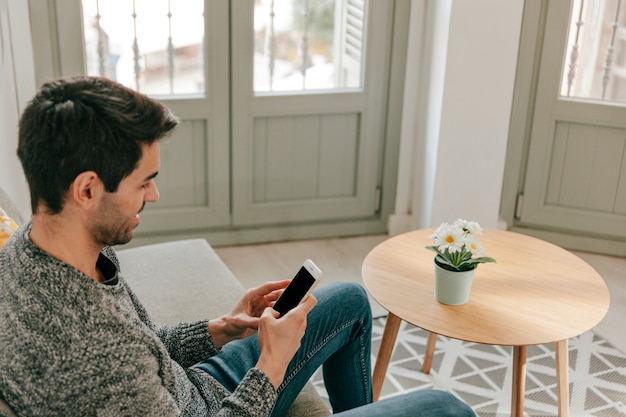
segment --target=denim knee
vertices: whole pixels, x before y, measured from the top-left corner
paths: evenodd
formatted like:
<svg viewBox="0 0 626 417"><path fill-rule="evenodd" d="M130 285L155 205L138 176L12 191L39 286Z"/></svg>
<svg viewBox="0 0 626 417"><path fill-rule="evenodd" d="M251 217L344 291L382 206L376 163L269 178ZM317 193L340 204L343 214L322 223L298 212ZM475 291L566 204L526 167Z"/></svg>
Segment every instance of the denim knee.
<svg viewBox="0 0 626 417"><path fill-rule="evenodd" d="M476 415L470 406L452 394L444 391L436 390L427 390L422 392L428 392L431 402L439 404L441 407L437 413L437 417L475 417Z"/></svg>
<svg viewBox="0 0 626 417"><path fill-rule="evenodd" d="M328 287L332 292L335 301L341 305L363 313L367 316L365 318L371 319L371 310L368 297L366 291L360 284L352 282L339 282L329 285Z"/></svg>

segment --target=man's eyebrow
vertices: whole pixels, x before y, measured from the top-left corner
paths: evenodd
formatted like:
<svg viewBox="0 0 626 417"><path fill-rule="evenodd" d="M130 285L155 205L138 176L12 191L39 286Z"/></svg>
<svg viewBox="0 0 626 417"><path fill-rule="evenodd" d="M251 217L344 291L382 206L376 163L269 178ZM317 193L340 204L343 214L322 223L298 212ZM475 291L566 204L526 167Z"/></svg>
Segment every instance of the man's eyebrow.
<svg viewBox="0 0 626 417"><path fill-rule="evenodd" d="M152 174L146 177L144 181L149 181L153 179L158 175L158 171L157 171Z"/></svg>

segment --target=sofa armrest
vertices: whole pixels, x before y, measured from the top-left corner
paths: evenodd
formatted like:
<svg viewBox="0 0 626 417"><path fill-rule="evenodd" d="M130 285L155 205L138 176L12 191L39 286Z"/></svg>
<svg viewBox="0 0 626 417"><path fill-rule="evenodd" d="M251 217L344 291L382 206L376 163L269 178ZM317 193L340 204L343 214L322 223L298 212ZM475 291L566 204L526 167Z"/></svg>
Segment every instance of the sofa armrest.
<svg viewBox="0 0 626 417"><path fill-rule="evenodd" d="M149 245L117 251L122 274L147 310L154 322L167 324L213 318L226 313L233 307L243 294L244 288L204 239L189 239Z"/></svg>

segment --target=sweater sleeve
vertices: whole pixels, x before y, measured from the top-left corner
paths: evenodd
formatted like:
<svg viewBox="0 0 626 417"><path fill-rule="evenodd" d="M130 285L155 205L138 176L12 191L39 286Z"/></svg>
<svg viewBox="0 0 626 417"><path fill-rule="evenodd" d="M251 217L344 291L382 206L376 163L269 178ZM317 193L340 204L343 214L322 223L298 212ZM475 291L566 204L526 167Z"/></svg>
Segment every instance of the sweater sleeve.
<svg viewBox="0 0 626 417"><path fill-rule="evenodd" d="M277 398L277 393L273 386L265 374L260 370L253 368L248 372L232 395L226 397L222 403L225 410L228 410L225 415L234 416L269 415Z"/></svg>
<svg viewBox="0 0 626 417"><path fill-rule="evenodd" d="M131 300L134 308L142 322L154 331L165 346L172 359L184 366L190 366L208 357L218 354L220 350L214 346L213 341L208 329L208 320L203 320L189 323L185 322L174 325L163 325L157 324L152 321L143 305L124 279L123 285Z"/></svg>
<svg viewBox="0 0 626 417"><path fill-rule="evenodd" d="M185 367L191 366L211 356L218 354L219 350L214 346L211 335L208 330L208 320L203 320L192 323L180 323L176 326L160 325L155 325L154 330L165 346L173 360Z"/></svg>
<svg viewBox="0 0 626 417"><path fill-rule="evenodd" d="M223 417L259 417L268 416L273 408L277 398L277 392L267 376L259 369L254 368L249 370L235 390L231 393L227 393L220 402L219 407L212 416ZM195 368L188 368L187 372L191 381L195 381L197 379L208 380L208 383L196 383L194 384L204 390L208 387L214 391L225 389L216 381L203 371ZM188 415L183 408L183 415Z"/></svg>

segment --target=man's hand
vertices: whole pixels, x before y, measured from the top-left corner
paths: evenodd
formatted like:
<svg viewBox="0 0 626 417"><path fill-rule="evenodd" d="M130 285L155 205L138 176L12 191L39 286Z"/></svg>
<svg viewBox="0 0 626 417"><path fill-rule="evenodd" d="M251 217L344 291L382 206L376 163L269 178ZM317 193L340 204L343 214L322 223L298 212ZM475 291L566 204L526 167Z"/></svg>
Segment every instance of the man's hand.
<svg viewBox="0 0 626 417"><path fill-rule="evenodd" d="M214 345L218 348L220 348L230 341L247 337L253 334L258 330L260 318L264 311L269 307L273 306L276 301L282 293L285 287L289 284L290 280L268 282L258 287L247 290L244 295L230 313L219 318L209 321L209 331L212 337Z"/></svg>
<svg viewBox="0 0 626 417"><path fill-rule="evenodd" d="M283 316L279 318L280 314L271 308L266 308L261 317L258 332L258 341L261 353L256 367L264 372L268 377L276 389L282 383L286 369L299 347L307 325L307 315L318 302L311 294L306 300Z"/></svg>

